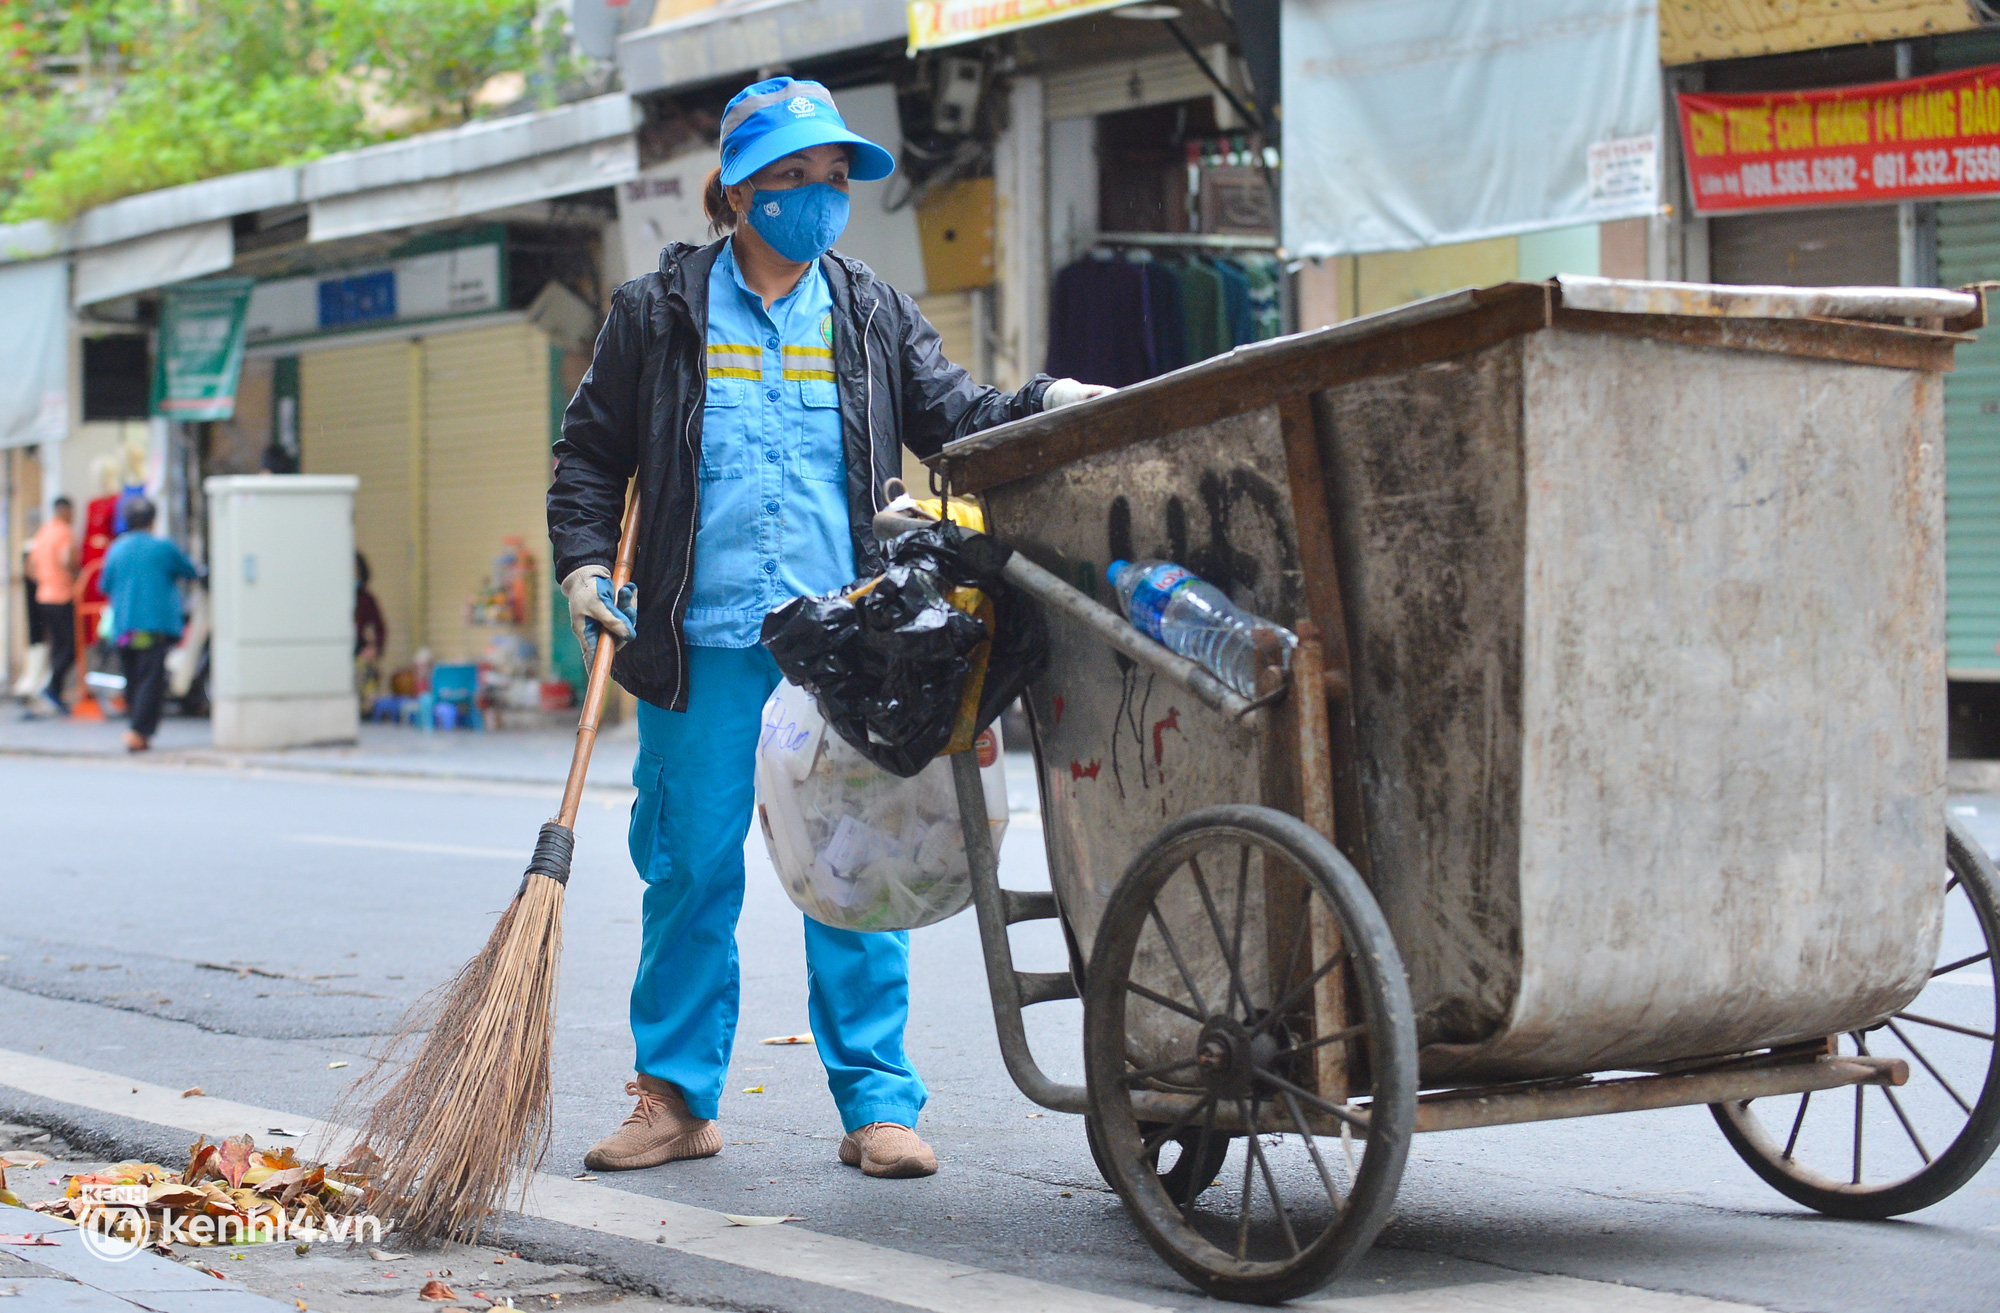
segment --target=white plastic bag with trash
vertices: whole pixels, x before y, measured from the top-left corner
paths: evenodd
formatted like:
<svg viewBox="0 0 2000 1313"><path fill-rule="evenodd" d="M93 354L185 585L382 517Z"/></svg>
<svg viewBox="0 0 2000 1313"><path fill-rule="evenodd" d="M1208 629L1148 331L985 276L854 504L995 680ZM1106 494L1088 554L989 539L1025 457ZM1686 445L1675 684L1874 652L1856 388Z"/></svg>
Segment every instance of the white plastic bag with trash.
<svg viewBox="0 0 2000 1313"><path fill-rule="evenodd" d="M780 684L766 703L756 763L757 814L775 867L788 896L809 918L834 927L858 931L910 930L951 917L970 903L971 886L949 757L939 757L913 778L899 778L868 760L827 728L811 696L788 681ZM998 723L978 735L975 745L995 852L1004 836L1008 812Z"/></svg>

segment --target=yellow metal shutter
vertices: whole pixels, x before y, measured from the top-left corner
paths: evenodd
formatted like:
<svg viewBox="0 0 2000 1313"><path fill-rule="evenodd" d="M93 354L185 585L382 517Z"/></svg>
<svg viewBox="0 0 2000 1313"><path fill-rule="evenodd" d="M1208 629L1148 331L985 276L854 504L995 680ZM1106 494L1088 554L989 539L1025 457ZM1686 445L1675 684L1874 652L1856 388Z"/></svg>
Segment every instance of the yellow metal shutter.
<svg viewBox="0 0 2000 1313"><path fill-rule="evenodd" d="M414 343L396 342L306 353L300 360L301 470L309 474L352 474L360 479L354 506L356 547L370 561L372 590L382 607L388 632L385 672L408 663L414 650L413 600L418 591L409 494L412 429L409 390Z"/></svg>
<svg viewBox="0 0 2000 1313"><path fill-rule="evenodd" d="M549 445L551 366L549 339L537 328L517 323L431 337L424 340L425 537L428 567L428 639L438 662L478 660L493 629L466 623L466 607L488 578L505 536L518 535L533 555L536 569L534 615L521 632L535 643L540 669L548 670L550 562L544 499L551 474Z"/></svg>

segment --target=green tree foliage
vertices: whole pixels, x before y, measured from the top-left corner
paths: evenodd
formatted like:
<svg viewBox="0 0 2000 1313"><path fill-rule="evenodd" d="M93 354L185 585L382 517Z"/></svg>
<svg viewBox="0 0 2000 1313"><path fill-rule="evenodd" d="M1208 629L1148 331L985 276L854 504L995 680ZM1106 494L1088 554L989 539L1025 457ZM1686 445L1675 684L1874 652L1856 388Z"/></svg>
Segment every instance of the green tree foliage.
<svg viewBox="0 0 2000 1313"><path fill-rule="evenodd" d="M6 220L62 219L119 197L248 169L287 163L474 116L478 90L497 74L519 72L545 95L566 72L562 23L534 0L50 0L0 0L0 108L0 202ZM368 107L399 112L377 116L397 129L369 125Z"/></svg>
<svg viewBox="0 0 2000 1313"><path fill-rule="evenodd" d="M425 113L431 127L463 122L475 117L477 93L497 74L520 73L546 98L555 84L570 73L567 34L559 12L530 0L319 0L331 24L332 47L341 53L349 69L369 79L388 102Z"/></svg>

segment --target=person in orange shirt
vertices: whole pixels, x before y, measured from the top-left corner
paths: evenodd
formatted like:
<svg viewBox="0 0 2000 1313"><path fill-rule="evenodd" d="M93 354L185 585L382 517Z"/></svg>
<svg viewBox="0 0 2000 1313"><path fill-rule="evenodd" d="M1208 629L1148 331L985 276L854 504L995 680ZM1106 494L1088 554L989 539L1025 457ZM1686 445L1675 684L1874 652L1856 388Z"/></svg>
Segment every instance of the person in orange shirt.
<svg viewBox="0 0 2000 1313"><path fill-rule="evenodd" d="M77 558L73 503L66 497L57 497L53 504L51 517L30 540L27 569L36 586L36 601L50 648L50 681L40 695L48 710L58 715L69 714L62 700L63 685L75 661L74 589Z"/></svg>

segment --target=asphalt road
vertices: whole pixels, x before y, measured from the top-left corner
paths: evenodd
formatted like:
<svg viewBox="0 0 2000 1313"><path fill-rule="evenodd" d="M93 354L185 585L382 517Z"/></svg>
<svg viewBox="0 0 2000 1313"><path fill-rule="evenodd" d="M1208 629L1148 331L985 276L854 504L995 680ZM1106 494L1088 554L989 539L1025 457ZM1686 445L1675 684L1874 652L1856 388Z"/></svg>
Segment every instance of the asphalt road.
<svg viewBox="0 0 2000 1313"><path fill-rule="evenodd" d="M545 787L0 757L0 1048L313 1117L325 1113L405 1006L475 952L512 890L550 800ZM722 1212L802 1215L804 1228L881 1245L882 1282L893 1290L898 1250L1167 1307L1207 1305L1147 1250L1092 1166L1079 1119L1042 1113L1014 1090L1001 1065L971 916L914 935L911 1051L932 1090L921 1128L944 1163L939 1176L916 1182L871 1182L834 1161L840 1129L812 1047L766 1048L757 1039L807 1030L801 930L753 832L741 942L744 1000L719 1158L603 1179L618 1188ZM1702 1108L1418 1137L1395 1219L1364 1263L1327 1295L1450 1287L1523 1273L1552 1273L1784 1310L1991 1312L2000 1253L2000 1165L1990 1165L1953 1199L1895 1223L1831 1222L1785 1201L1743 1167ZM624 853L625 794L598 788L585 805L566 910L565 972L556 1060L558 1120L548 1171L576 1172L583 1150L624 1116L631 1057L623 1005L637 951L639 883ZM732 1308L886 1308L871 1298L613 1246L593 1258L678 1297ZM11 1091L0 1068L0 1117L62 1123L74 1142L144 1139L147 1130ZM1065 1002L1031 1010L1031 1038L1052 1076L1078 1081L1079 1008ZM1037 818L1017 815L1003 854L1003 883L1046 888ZM1015 928L1023 968L1061 970L1065 954L1047 923ZM2000 841L2000 800L1958 799L1989 844ZM561 1245L562 1229L521 1222L512 1234Z"/></svg>

